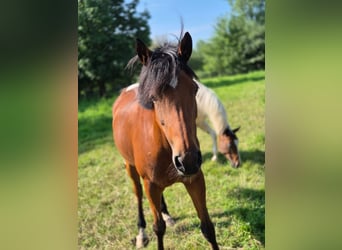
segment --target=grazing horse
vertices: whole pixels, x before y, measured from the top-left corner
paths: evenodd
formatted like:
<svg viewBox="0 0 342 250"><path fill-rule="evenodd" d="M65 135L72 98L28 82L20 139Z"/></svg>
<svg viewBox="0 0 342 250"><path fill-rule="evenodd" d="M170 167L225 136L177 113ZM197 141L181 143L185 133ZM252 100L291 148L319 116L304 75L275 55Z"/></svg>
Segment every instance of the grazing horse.
<svg viewBox="0 0 342 250"><path fill-rule="evenodd" d="M114 140L117 147L124 159L127 172L132 180L138 204L138 235L136 239L136 247L140 248L147 245L148 239L145 233L146 223L144 217L142 203L142 187L140 181L141 176L153 216L153 229L157 237L159 250L164 249L163 238L166 228L162 212L166 210L162 197L164 189L176 182L182 182L191 197L199 218L201 231L211 245L212 249L218 249L214 227L210 219L206 205L206 192L204 176L201 169L202 159L196 132L196 125L197 107L195 98L198 87L194 80L195 74L187 64L192 52L192 38L187 31L176 46L166 42L153 51L149 50L141 40L137 39L136 44L137 56L131 59L127 66L133 66L139 59L142 64L138 87L129 87L123 90L113 105L113 126Z"/></svg>
<svg viewBox="0 0 342 250"><path fill-rule="evenodd" d="M194 80L199 87L196 97L198 114L196 122L197 126L206 132L209 133L212 138L213 144L213 155L212 159L214 162L217 158L217 151L223 154L228 160L234 168L239 167L241 163L240 155L238 149L238 139L235 133L241 128L231 129L228 123L227 116L225 109L223 105L220 101L216 94L210 89L205 86L198 81ZM210 121L214 129L211 128L207 122L206 119ZM217 142L217 137L218 139L218 145Z"/></svg>

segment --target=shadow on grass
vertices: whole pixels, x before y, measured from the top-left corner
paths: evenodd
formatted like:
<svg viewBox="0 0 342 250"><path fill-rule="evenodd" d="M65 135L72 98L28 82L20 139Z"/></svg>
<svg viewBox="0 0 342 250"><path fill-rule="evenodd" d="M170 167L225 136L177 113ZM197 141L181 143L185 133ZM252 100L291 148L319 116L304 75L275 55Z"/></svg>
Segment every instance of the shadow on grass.
<svg viewBox="0 0 342 250"><path fill-rule="evenodd" d="M201 151L202 155L202 162L212 161L211 160L212 156L213 156L212 152L205 152Z"/></svg>
<svg viewBox="0 0 342 250"><path fill-rule="evenodd" d="M108 93L108 95L110 95L110 97L101 97L103 98L95 97L83 98L79 98L78 103L78 112L83 112L87 110L87 109L95 106L100 103L107 103L110 107L110 109L112 105L119 95L121 90L112 93Z"/></svg>
<svg viewBox="0 0 342 250"><path fill-rule="evenodd" d="M256 150L246 151L240 151L241 161L242 161L242 165L243 167L243 162L249 161L256 164L264 165L265 163L265 152L257 149Z"/></svg>
<svg viewBox="0 0 342 250"><path fill-rule="evenodd" d="M217 157L217 160L215 162L220 165L225 166L230 166L230 164L226 158L225 157L225 156L219 153ZM203 152L202 150L202 158L203 162L211 162L211 158L213 157L213 153L211 152Z"/></svg>
<svg viewBox="0 0 342 250"><path fill-rule="evenodd" d="M250 232L253 237L265 245L265 194L264 190L257 190L246 188L238 188L228 192L227 195L231 200L232 197L238 201L238 205L232 209L228 209L220 213L215 213L211 214L211 218L216 218L220 221L219 224L221 228L227 228L231 225L233 217L247 224ZM201 223L198 221L190 223L191 222L187 221L185 216L180 216L174 218L176 222L175 227L175 231L178 233L190 232L199 228Z"/></svg>
<svg viewBox="0 0 342 250"><path fill-rule="evenodd" d="M79 142L78 152L79 154L87 152L102 144L110 141L113 142L112 133L112 118L110 113L109 116L100 116L96 118L85 118L79 119L78 124L78 144Z"/></svg>
<svg viewBox="0 0 342 250"><path fill-rule="evenodd" d="M245 77L238 78L236 79L223 79L219 81L211 80L209 80L205 81L205 85L210 88L215 88L224 86L228 86L236 84L246 83L247 82L264 80L266 78L263 76L247 76Z"/></svg>
<svg viewBox="0 0 342 250"><path fill-rule="evenodd" d="M257 149L258 150L244 151L240 151L241 160L242 162L242 166L240 167L243 167L243 163L249 161L256 164L264 165L265 163L265 152ZM218 154L216 162L219 165L226 166L230 166L229 162L224 155L223 155L219 153ZM202 156L203 162L210 162L213 155L213 153L211 152L202 152Z"/></svg>
<svg viewBox="0 0 342 250"><path fill-rule="evenodd" d="M242 221L249 224L251 234L259 241L264 245L265 243L265 194L264 190L257 190L246 188L238 188L228 192L227 196L230 198L234 197L241 205L237 206L233 209L229 210L229 209L221 213L212 214L213 218L218 217L220 220L225 219L223 223L219 223L224 227L228 227L230 225L231 219L229 219L233 216Z"/></svg>

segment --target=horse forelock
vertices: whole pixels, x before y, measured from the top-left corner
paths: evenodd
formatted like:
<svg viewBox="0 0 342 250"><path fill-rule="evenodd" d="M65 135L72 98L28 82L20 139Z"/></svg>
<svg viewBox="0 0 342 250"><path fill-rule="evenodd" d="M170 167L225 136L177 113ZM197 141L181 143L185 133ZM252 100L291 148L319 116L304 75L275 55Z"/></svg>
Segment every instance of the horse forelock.
<svg viewBox="0 0 342 250"><path fill-rule="evenodd" d="M138 97L139 101L144 107L148 108L152 108L153 104L152 100L155 98L159 98L164 93L165 89L169 87L176 88L178 83L178 75L180 70L182 70L191 78L196 78L196 75L186 63L179 60L177 50L178 46L170 43L164 42L163 44L154 49L146 65L143 65L141 71L139 78L139 86ZM130 60L127 67L132 67L138 60L138 56L136 56Z"/></svg>

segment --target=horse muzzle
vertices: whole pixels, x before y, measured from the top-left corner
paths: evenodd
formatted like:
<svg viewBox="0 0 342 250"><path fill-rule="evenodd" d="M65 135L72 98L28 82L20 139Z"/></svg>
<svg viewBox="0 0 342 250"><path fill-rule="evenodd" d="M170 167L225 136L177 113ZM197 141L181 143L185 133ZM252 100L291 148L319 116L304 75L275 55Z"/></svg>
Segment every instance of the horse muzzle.
<svg viewBox="0 0 342 250"><path fill-rule="evenodd" d="M239 168L241 164L239 161L235 161L237 162L231 162L231 166L234 168Z"/></svg>
<svg viewBox="0 0 342 250"><path fill-rule="evenodd" d="M177 155L173 157L173 162L177 170L180 175L188 176L196 174L199 170L201 166L202 162L202 156L200 151L190 151L183 154Z"/></svg>
<svg viewBox="0 0 342 250"><path fill-rule="evenodd" d="M241 161L239 159L235 160L228 159L228 160L233 168L239 168L241 165Z"/></svg>
<svg viewBox="0 0 342 250"><path fill-rule="evenodd" d="M230 165L234 168L239 168L241 166L241 162L240 157L233 157L228 154L229 153L224 153L224 155Z"/></svg>

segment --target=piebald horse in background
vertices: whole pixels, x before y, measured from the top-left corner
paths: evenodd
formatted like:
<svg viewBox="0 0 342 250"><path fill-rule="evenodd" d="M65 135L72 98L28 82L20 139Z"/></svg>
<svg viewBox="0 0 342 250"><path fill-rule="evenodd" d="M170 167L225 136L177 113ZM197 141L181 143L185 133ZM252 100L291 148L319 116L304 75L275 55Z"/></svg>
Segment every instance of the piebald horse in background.
<svg viewBox="0 0 342 250"><path fill-rule="evenodd" d="M153 229L157 237L159 250L164 249L163 238L167 225L162 217L168 214L164 200L162 196L165 188L176 182L182 182L191 197L199 218L201 231L210 244L212 249L219 249L216 241L215 230L209 216L206 204L206 192L204 176L201 169L202 157L196 131L196 118L197 114L196 95L198 87L194 80L195 74L187 64L192 52L192 38L187 31L177 45L166 43L152 51L147 48L143 42L137 39L136 44L137 55L127 65L133 65L140 60L142 67L139 79L140 84L137 88L129 87L123 90L113 105L113 131L115 144L124 159L127 172L132 179L138 204L138 229L139 233L136 239L136 247L140 248L147 245L148 238L145 232L146 224L143 214L141 176L153 216Z"/></svg>
<svg viewBox="0 0 342 250"><path fill-rule="evenodd" d="M196 97L197 106L198 114L196 122L197 126L206 132L211 136L213 143L213 155L212 159L214 162L217 158L218 151L224 155L228 160L234 168L240 167L241 162L240 155L238 149L238 139L235 133L241 128L231 129L228 123L227 115L225 109L223 105L215 93L204 85L199 82L194 80L199 87ZM208 125L207 119L212 123L213 129Z"/></svg>

